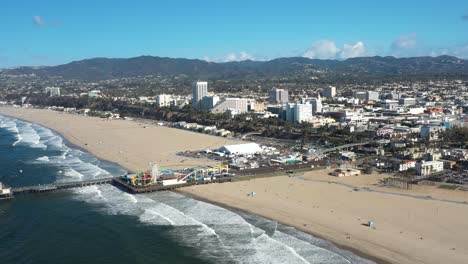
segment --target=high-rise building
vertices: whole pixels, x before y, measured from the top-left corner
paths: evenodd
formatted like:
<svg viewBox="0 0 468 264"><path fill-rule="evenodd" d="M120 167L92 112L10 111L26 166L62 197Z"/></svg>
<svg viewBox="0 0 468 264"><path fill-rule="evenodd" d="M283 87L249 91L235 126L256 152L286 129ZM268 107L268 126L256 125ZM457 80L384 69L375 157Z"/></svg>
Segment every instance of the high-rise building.
<svg viewBox="0 0 468 264"><path fill-rule="evenodd" d="M353 93L353 97L360 100L361 101L362 101L366 100L367 96L367 93L362 91L356 91Z"/></svg>
<svg viewBox="0 0 468 264"><path fill-rule="evenodd" d="M192 86L192 105L194 109L202 109L202 99L206 96L208 95L208 86L207 82L199 81L195 82L194 82Z"/></svg>
<svg viewBox="0 0 468 264"><path fill-rule="evenodd" d="M245 98L226 98L226 99L217 105L212 111L215 113L223 113L229 110L233 114L238 114L248 112L249 99Z"/></svg>
<svg viewBox="0 0 468 264"><path fill-rule="evenodd" d="M206 96L202 98L202 108L200 108L206 110L210 110L212 109L217 105L220 100L219 96L213 95L211 96Z"/></svg>
<svg viewBox="0 0 468 264"><path fill-rule="evenodd" d="M366 94L366 100L369 101L378 101L379 99L379 92L371 91L367 91Z"/></svg>
<svg viewBox="0 0 468 264"><path fill-rule="evenodd" d="M328 87L323 88L323 96L328 98L332 98L336 96L336 87L332 86L328 86Z"/></svg>
<svg viewBox="0 0 468 264"><path fill-rule="evenodd" d="M283 104L288 103L289 97L288 90L275 88L273 88L268 91L270 104L271 103L276 104Z"/></svg>
<svg viewBox="0 0 468 264"><path fill-rule="evenodd" d="M312 104L308 103L297 103L293 104L287 104L286 111L286 120L289 121L296 123L309 122L312 118L313 117L312 112Z"/></svg>
<svg viewBox="0 0 468 264"><path fill-rule="evenodd" d="M49 95L50 96L60 96L60 88L58 87L46 87L45 89L45 93Z"/></svg>
<svg viewBox="0 0 468 264"><path fill-rule="evenodd" d="M312 112L313 114L317 113L321 113L322 111L322 104L321 100L320 95L316 98L314 98L311 100L312 108Z"/></svg>
<svg viewBox="0 0 468 264"><path fill-rule="evenodd" d="M255 99L247 99L247 103L248 111L256 111L257 109L257 104Z"/></svg>

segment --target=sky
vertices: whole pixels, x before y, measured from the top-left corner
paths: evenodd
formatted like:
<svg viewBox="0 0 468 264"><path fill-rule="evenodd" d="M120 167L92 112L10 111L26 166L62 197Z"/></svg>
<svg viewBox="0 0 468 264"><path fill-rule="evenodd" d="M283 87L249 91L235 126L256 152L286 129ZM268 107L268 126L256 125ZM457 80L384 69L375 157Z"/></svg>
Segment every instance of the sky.
<svg viewBox="0 0 468 264"><path fill-rule="evenodd" d="M363 56L394 56L399 57L451 55L468 59L468 0L423 1L399 0L322 1L304 0L167 0L79 0L74 1L32 0L2 0L0 7L0 68L22 66L57 65L88 58L101 57L124 58L145 55L180 58L194 58L217 62L246 60L268 60L280 57L300 56L323 59L344 59Z"/></svg>

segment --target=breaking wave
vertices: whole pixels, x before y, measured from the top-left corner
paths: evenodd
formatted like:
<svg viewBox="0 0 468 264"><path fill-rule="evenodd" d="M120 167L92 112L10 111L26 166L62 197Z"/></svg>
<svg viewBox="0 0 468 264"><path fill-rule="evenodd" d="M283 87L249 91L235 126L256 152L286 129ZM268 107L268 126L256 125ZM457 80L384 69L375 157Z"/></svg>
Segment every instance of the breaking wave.
<svg viewBox="0 0 468 264"><path fill-rule="evenodd" d="M330 243L299 231L293 228L281 225L273 221L260 217L227 209L204 202L192 199L173 192L162 192L134 195L126 193L110 185L103 185L78 188L73 190L73 199L91 204L98 210L105 214L112 215L125 215L130 216L143 225L158 227L164 227L164 231L172 238L185 246L194 248L202 258L215 263L329 263L335 264L348 263L372 263L349 252L338 249ZM57 182L76 181L116 176L125 173L123 169L106 167L103 163L93 156L80 150L68 147L60 136L49 129L33 124L10 118L0 116L0 128L6 129L16 137L16 141L12 144L13 148L26 147L37 148L40 155L36 156L31 162L57 166L58 175Z"/></svg>

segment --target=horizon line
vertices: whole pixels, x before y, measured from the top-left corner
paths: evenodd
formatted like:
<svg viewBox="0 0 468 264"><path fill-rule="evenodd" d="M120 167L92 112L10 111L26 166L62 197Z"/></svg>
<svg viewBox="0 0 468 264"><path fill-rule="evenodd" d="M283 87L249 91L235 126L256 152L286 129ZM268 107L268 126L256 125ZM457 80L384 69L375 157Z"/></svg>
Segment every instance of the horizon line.
<svg viewBox="0 0 468 264"><path fill-rule="evenodd" d="M423 56L418 56L398 57L390 55L384 56L379 55L371 56L361 56L343 59L330 59L310 58L302 56L281 57L265 60L246 59L246 60L220 61L211 61L201 58L170 57L166 56L150 55L142 55L130 57L94 57L86 58L78 60L74 60L65 63L52 65L31 65L29 66L23 65L7 67L0 68L0 71L3 70L21 68L38 68L55 67L88 60L103 59L114 60L125 60L146 57L166 59L181 59L199 61L203 61L208 63L219 64L235 63L246 62L268 62L281 59L300 58L309 60L326 61L336 61L338 62L362 58L384 58L403 59L426 58L433 58L448 57L455 58L459 60L466 61L467 59L457 57L452 55L442 54L443 55L433 56L429 55Z"/></svg>

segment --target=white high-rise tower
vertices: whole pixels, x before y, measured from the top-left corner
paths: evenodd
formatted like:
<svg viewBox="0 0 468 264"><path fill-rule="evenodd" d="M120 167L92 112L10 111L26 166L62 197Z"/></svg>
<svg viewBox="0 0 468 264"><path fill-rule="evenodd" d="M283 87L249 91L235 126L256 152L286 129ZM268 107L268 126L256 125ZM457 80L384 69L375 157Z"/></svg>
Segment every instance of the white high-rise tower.
<svg viewBox="0 0 468 264"><path fill-rule="evenodd" d="M311 100L312 108L312 110L313 114L322 112L322 104L320 95L319 93L318 97Z"/></svg>
<svg viewBox="0 0 468 264"><path fill-rule="evenodd" d="M192 105L194 109L201 109L202 107L202 99L206 96L208 95L208 91L207 86L208 86L207 82L197 81L198 82L194 82L192 86Z"/></svg>

